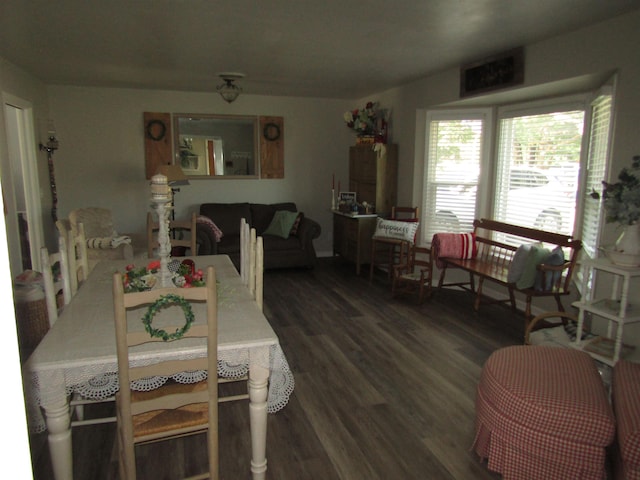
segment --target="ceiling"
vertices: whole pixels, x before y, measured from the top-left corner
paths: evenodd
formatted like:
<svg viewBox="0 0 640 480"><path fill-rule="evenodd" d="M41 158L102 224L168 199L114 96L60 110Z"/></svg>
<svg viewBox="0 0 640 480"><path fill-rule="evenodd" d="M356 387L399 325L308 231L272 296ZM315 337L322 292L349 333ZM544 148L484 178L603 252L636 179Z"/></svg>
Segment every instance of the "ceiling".
<svg viewBox="0 0 640 480"><path fill-rule="evenodd" d="M237 83L250 94L358 99L439 71L481 59L521 45L525 45L613 17L640 8L640 0L421 0L265 0L55 0L3 0L0 4L0 56L26 70L48 84L215 92L219 72L243 72L247 77Z"/></svg>

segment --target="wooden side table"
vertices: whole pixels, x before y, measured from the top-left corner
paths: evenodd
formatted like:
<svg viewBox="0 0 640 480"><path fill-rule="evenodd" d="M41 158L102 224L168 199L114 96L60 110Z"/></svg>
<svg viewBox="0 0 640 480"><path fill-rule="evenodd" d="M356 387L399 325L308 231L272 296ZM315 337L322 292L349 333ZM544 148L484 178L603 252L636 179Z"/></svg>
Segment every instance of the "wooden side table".
<svg viewBox="0 0 640 480"><path fill-rule="evenodd" d="M338 255L351 262L355 263L356 267L356 274L360 275L362 263L370 263L371 240L375 231L377 216L376 214L364 215L353 215L336 211L333 211L333 255Z"/></svg>

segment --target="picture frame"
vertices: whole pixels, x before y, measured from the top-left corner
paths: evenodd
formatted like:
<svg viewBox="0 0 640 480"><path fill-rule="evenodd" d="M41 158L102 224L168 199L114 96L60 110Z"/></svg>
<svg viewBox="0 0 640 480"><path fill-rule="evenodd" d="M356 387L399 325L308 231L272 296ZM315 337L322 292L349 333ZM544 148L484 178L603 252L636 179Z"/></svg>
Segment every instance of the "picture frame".
<svg viewBox="0 0 640 480"><path fill-rule="evenodd" d="M519 47L514 49L471 63L462 66L460 72L460 97L470 96L506 88L524 83L524 47Z"/></svg>
<svg viewBox="0 0 640 480"><path fill-rule="evenodd" d="M356 203L356 192L342 192L342 191L338 193L338 201L347 203L347 204Z"/></svg>

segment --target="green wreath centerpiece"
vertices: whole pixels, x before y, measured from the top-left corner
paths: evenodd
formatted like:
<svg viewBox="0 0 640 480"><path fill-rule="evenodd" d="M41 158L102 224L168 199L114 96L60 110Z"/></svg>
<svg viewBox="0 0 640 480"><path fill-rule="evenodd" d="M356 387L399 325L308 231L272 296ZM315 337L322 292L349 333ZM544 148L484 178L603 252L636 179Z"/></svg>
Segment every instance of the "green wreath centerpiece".
<svg viewBox="0 0 640 480"><path fill-rule="evenodd" d="M182 338L185 333L189 330L194 320L194 316L192 308L190 304L184 297L174 294L161 295L157 301L150 305L142 319L146 331L152 337L160 338L164 341L170 341ZM152 327L151 323L153 318L158 311L170 305L180 306L184 312L185 320L185 324L173 333L169 333L165 330Z"/></svg>

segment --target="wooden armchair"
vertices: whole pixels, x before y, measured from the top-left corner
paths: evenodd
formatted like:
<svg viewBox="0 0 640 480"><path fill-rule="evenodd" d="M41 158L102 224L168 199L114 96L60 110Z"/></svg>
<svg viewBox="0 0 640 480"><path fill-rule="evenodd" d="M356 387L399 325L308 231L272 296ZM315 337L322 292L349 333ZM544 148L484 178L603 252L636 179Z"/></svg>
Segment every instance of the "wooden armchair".
<svg viewBox="0 0 640 480"><path fill-rule="evenodd" d="M388 272L388 277L392 278L393 265L400 263L403 257L407 254L411 244L409 242L393 238L380 237L374 235L371 244L370 281L372 281L374 270L376 266L386 268ZM419 218L419 211L418 207L405 207L393 206L389 220L413 222L418 222Z"/></svg>
<svg viewBox="0 0 640 480"><path fill-rule="evenodd" d="M427 298L431 297L432 287L432 260L431 249L426 247L419 247L415 245L411 247L407 256L407 261L393 266L392 291L392 297L403 294L413 294L418 293L418 302L421 303Z"/></svg>
<svg viewBox="0 0 640 480"><path fill-rule="evenodd" d="M87 254L89 269L92 270L95 265L101 260L108 259L116 259L133 260L133 248L131 244L131 239L126 235L119 234L116 230L114 226L113 216L111 210L97 207L84 208L74 209L69 213L68 224L69 229L72 235L77 235L78 231L78 224L83 223L85 231L85 239L87 243Z"/></svg>

